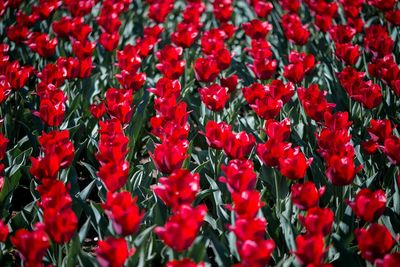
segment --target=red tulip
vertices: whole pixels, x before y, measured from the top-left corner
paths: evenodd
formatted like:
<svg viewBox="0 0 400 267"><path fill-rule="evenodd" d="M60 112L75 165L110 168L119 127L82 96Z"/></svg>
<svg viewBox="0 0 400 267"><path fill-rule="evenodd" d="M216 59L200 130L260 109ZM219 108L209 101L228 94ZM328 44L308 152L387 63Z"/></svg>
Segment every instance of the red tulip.
<svg viewBox="0 0 400 267"><path fill-rule="evenodd" d="M119 30L122 23L118 16L117 12L114 12L110 14L103 14L104 11L102 11L101 15L97 18L97 22L105 32L111 33L117 33Z"/></svg>
<svg viewBox="0 0 400 267"><path fill-rule="evenodd" d="M358 243L358 247L361 253L362 257L372 263L373 263L378 259L382 259L391 249L394 244L394 241L392 236L388 229L384 226L376 223L374 223L367 229L356 229L354 233Z"/></svg>
<svg viewBox="0 0 400 267"><path fill-rule="evenodd" d="M74 146L70 140L69 131L64 129L63 131L52 131L48 133L42 132L42 136L38 137L41 148L45 155L53 154L57 155L60 161L60 168L65 168L69 166L72 162L74 157Z"/></svg>
<svg viewBox="0 0 400 267"><path fill-rule="evenodd" d="M67 38L70 36L72 29L72 20L70 17L66 16L60 18L59 21L53 21L52 26L52 28L55 34L60 38Z"/></svg>
<svg viewBox="0 0 400 267"><path fill-rule="evenodd" d="M105 50L110 52L111 51L115 50L117 48L120 37L118 33L119 32L110 33L106 32L102 32L99 38L99 43L103 46Z"/></svg>
<svg viewBox="0 0 400 267"><path fill-rule="evenodd" d="M205 134L206 140L209 146L216 149L222 149L224 146L226 137L231 133L231 126L222 121L222 122L217 123L214 121L208 121L205 127Z"/></svg>
<svg viewBox="0 0 400 267"><path fill-rule="evenodd" d="M383 259L379 259L375 261L375 263L377 266L378 267L386 267L399 266L400 264L400 254L399 252L395 252L391 254L387 254Z"/></svg>
<svg viewBox="0 0 400 267"><path fill-rule="evenodd" d="M228 93L232 93L235 92L238 84L238 76L235 74L225 78L221 78L220 81L222 87L224 87L228 88Z"/></svg>
<svg viewBox="0 0 400 267"><path fill-rule="evenodd" d="M231 0L217 0L213 1L213 12L216 19L220 22L226 22L230 20L233 12L233 1Z"/></svg>
<svg viewBox="0 0 400 267"><path fill-rule="evenodd" d="M297 147L293 149L288 149L285 151L285 155L281 158L279 158L279 170L282 174L283 175L292 180L305 178L304 177L307 169L310 165L312 161L312 158L308 159L305 158L304 154L300 151L299 147Z"/></svg>
<svg viewBox="0 0 400 267"><path fill-rule="evenodd" d="M265 39L268 34L272 29L272 25L269 24L268 21L263 21L256 19L243 23L242 26L245 33L248 36L252 39Z"/></svg>
<svg viewBox="0 0 400 267"><path fill-rule="evenodd" d="M7 79L11 86L13 90L18 90L24 87L27 82L33 71L33 68L30 66L20 66L19 62L17 61L11 62L13 63L7 65L6 73Z"/></svg>
<svg viewBox="0 0 400 267"><path fill-rule="evenodd" d="M126 241L124 238L120 238L108 237L107 239L98 241L98 246L96 250L96 255L98 263L102 267L120 267L124 266L125 262L129 256L133 254L135 250L134 249L128 250L128 246Z"/></svg>
<svg viewBox="0 0 400 267"><path fill-rule="evenodd" d="M220 70L216 61L217 60L209 59L199 58L195 60L194 68L195 74L198 81L207 83L212 82L216 79L220 72Z"/></svg>
<svg viewBox="0 0 400 267"><path fill-rule="evenodd" d="M291 199L294 205L295 204L299 209L303 210L307 210L313 207L317 206L320 197L324 194L325 190L325 187L321 187L318 191L314 183L310 181L307 181L302 184L298 183L291 186Z"/></svg>
<svg viewBox="0 0 400 267"><path fill-rule="evenodd" d="M298 89L298 96L301 103L307 115L313 119L317 121L321 121L326 111L330 112L335 105L328 102L325 97L327 92L323 90L320 90L317 84L312 84L307 88L302 87Z"/></svg>
<svg viewBox="0 0 400 267"><path fill-rule="evenodd" d="M300 7L301 1L299 0L279 0L280 3L283 9L290 12L295 13L297 13Z"/></svg>
<svg viewBox="0 0 400 267"><path fill-rule="evenodd" d="M295 253L297 258L301 265L306 266L321 266L324 259L324 255L326 251L325 247L324 236L320 235L300 235L296 237L296 249Z"/></svg>
<svg viewBox="0 0 400 267"><path fill-rule="evenodd" d="M180 46L184 48L190 48L196 39L197 35L198 36L199 32L196 27L193 26L193 24L183 23L178 23L176 27L176 31L171 34L171 40L175 45Z"/></svg>
<svg viewBox="0 0 400 267"><path fill-rule="evenodd" d="M375 24L365 29L365 33L364 42L365 46L368 51L372 52L374 58L381 58L392 53L392 50L394 46L394 41L389 35L386 29L383 26Z"/></svg>
<svg viewBox="0 0 400 267"><path fill-rule="evenodd" d="M248 134L244 131L235 134L233 133L227 134L223 148L225 153L231 158L236 159L242 159L246 157L252 150L255 144L255 139L253 135L252 134Z"/></svg>
<svg viewBox="0 0 400 267"><path fill-rule="evenodd" d="M48 237L44 230L43 225L39 224L36 224L35 229L31 232L25 229L20 229L16 231L15 235L11 238L11 242L18 251L23 261L26 266L41 266L43 258L45 255L47 250L50 246L49 238Z"/></svg>
<svg viewBox="0 0 400 267"><path fill-rule="evenodd" d="M345 63L345 64L350 65L355 65L358 60L360 56L359 48L357 45L345 44L341 44L337 43L335 47L336 47L335 52L337 57Z"/></svg>
<svg viewBox="0 0 400 267"><path fill-rule="evenodd" d="M33 51L37 53L42 57L43 57L47 58L52 56L55 52L56 47L58 43L58 42L57 38L50 39L50 37L46 34L42 33L38 33L34 32L29 38L28 43L29 48Z"/></svg>
<svg viewBox="0 0 400 267"><path fill-rule="evenodd" d="M123 89L109 88L107 91L105 96L106 98L107 113L112 117L116 118L123 124L129 123L131 118L134 111L132 107L133 99L133 94L132 90L127 89Z"/></svg>
<svg viewBox="0 0 400 267"><path fill-rule="evenodd" d="M49 126L60 126L64 118L64 114L66 109L65 102L65 96L62 90L56 89L48 92L48 96L43 97L40 101L39 112L34 112L35 115L39 116L42 121Z"/></svg>
<svg viewBox="0 0 400 267"><path fill-rule="evenodd" d="M329 235L331 231L334 218L334 214L331 209L327 208L323 208L313 207L308 210L306 216L300 216L299 219L302 223L308 232L312 235L317 235L321 234L325 236Z"/></svg>
<svg viewBox="0 0 400 267"><path fill-rule="evenodd" d="M43 214L44 219L45 229L52 241L58 244L63 244L69 242L73 236L77 228L78 224L78 219L77 217L71 208L60 210L57 208L45 208Z"/></svg>
<svg viewBox="0 0 400 267"><path fill-rule="evenodd" d="M4 243L6 240L9 234L9 229L7 224L2 220L0 220L0 242Z"/></svg>
<svg viewBox="0 0 400 267"><path fill-rule="evenodd" d="M173 1L169 0L161 2L156 2L150 5L149 10L148 17L153 20L157 23L159 24L163 23L170 12L172 11L173 7Z"/></svg>
<svg viewBox="0 0 400 267"><path fill-rule="evenodd" d="M327 177L331 183L337 186L341 186L351 184L356 174L362 169L362 165L355 167L353 158L346 157L342 157L334 155L328 159L326 173Z"/></svg>
<svg viewBox="0 0 400 267"><path fill-rule="evenodd" d="M348 203L351 208L356 215L367 222L371 222L376 219L380 217L383 213L386 207L386 196L384 191L379 189L374 192L366 188L359 191L355 197L354 201Z"/></svg>
<svg viewBox="0 0 400 267"><path fill-rule="evenodd" d="M9 94L10 94L11 90L12 89L10 84L7 80L5 76L0 76L0 104L4 102L7 99Z"/></svg>
<svg viewBox="0 0 400 267"><path fill-rule="evenodd" d="M60 160L56 154L50 154L49 156L43 157L33 158L32 156L31 159L32 165L29 171L35 178L39 180L46 179L56 179L57 177L58 172L60 168Z"/></svg>
<svg viewBox="0 0 400 267"><path fill-rule="evenodd" d="M72 208L72 199L69 192L67 187L62 181L58 180L51 180L47 179L42 181L42 183L35 188L39 192L41 200L38 205L41 209L45 211L49 209L49 210L62 211L67 210Z"/></svg>
<svg viewBox="0 0 400 267"><path fill-rule="evenodd" d="M336 44L342 44L351 43L352 40L356 33L356 30L351 27L348 25L336 25L332 27L330 31L331 38L333 39Z"/></svg>
<svg viewBox="0 0 400 267"><path fill-rule="evenodd" d="M122 188L125 184L128 176L129 170L129 163L126 161L122 163L117 163L111 161L101 166L97 174L99 178L103 181L106 187L109 191L114 192Z"/></svg>
<svg viewBox="0 0 400 267"><path fill-rule="evenodd" d="M0 160L3 160L6 155L7 148L8 142L9 144L9 139L5 137L1 132L0 134Z"/></svg>
<svg viewBox="0 0 400 267"><path fill-rule="evenodd" d="M101 103L95 104L91 104L89 108L92 115L94 117L97 119L101 119L105 113L106 109L106 107L104 103L102 101Z"/></svg>
<svg viewBox="0 0 400 267"><path fill-rule="evenodd" d="M307 27L303 25L302 24L299 16L295 14L286 14L282 16L281 20L281 24L284 31L284 33L287 39L293 42L297 45L304 45L307 43L310 33L307 29Z"/></svg>
<svg viewBox="0 0 400 267"><path fill-rule="evenodd" d="M125 191L113 193L111 192L107 192L107 197L106 202L102 206L105 211L107 215L112 221L115 232L119 235L127 236L133 234L137 232L140 226L141 221L143 217L143 213L140 212L138 207L136 203L137 197L132 198L131 193Z"/></svg>
<svg viewBox="0 0 400 267"><path fill-rule="evenodd" d="M9 40L14 42L16 43L20 43L27 40L29 33L29 31L27 27L17 24L15 24L6 28L6 34Z"/></svg>
<svg viewBox="0 0 400 267"><path fill-rule="evenodd" d="M163 177L159 178L159 185L153 185L152 188L155 194L168 206L175 210L179 210L182 205L190 205L195 200L196 196L200 189L199 180L200 182L200 177L198 173L192 174L189 170L181 169L177 169L172 174L167 177Z"/></svg>
<svg viewBox="0 0 400 267"><path fill-rule="evenodd" d="M72 50L76 57L81 60L92 56L96 43L88 41L89 40L86 40L82 41L73 41L72 44Z"/></svg>
<svg viewBox="0 0 400 267"><path fill-rule="evenodd" d="M178 80L173 80L166 78L163 77L158 80L155 88L147 88L147 90L155 95L160 98L166 98L171 97L178 98L180 94L181 90L181 85Z"/></svg>
<svg viewBox="0 0 400 267"><path fill-rule="evenodd" d="M278 141L274 139L269 139L268 141L263 144L261 143L257 144L256 151L258 156L262 162L266 165L270 167L278 167L279 165L279 159L284 158L284 156L286 152L286 150L291 149L291 143L283 142L278 140Z"/></svg>
<svg viewBox="0 0 400 267"><path fill-rule="evenodd" d="M251 219L255 218L258 212L265 203L260 200L260 193L257 191L245 191L241 192L233 192L232 195L232 202L234 203L233 207L228 207L235 211L236 215L241 218L246 218Z"/></svg>
<svg viewBox="0 0 400 267"><path fill-rule="evenodd" d="M187 158L187 154L186 154L188 146L188 142L186 141L173 142L166 139L162 144L157 144L154 153L149 152L152 159L157 169L163 173L167 174L171 174L175 170L179 169L182 165L184 160Z"/></svg>
<svg viewBox="0 0 400 267"><path fill-rule="evenodd" d="M275 72L277 66L277 62L276 60L262 59L255 59L253 63L254 64L249 64L249 67L256 77L261 80L267 80L271 78Z"/></svg>
<svg viewBox="0 0 400 267"><path fill-rule="evenodd" d="M213 84L208 87L200 88L199 87L199 92L201 100L205 104L207 108L215 112L223 110L227 100L229 99L228 88L221 86L217 84Z"/></svg>
<svg viewBox="0 0 400 267"><path fill-rule="evenodd" d="M269 139L276 141L280 141L282 142L288 139L290 136L291 129L290 128L291 124L289 118L286 118L281 121L280 122L275 120L267 120L265 123L265 130L264 130Z"/></svg>
<svg viewBox="0 0 400 267"><path fill-rule="evenodd" d="M253 8L256 14L259 18L267 18L267 17L271 12L273 10L273 6L271 2L265 2L261 0L254 0L256 1L252 1L253 5Z"/></svg>
<svg viewBox="0 0 400 267"><path fill-rule="evenodd" d="M242 265L245 266L262 267L267 265L271 258L273 252L275 248L275 243L272 239L270 240L261 240L257 241L249 240L244 241L242 244L238 245L238 253L241 259Z"/></svg>
<svg viewBox="0 0 400 267"><path fill-rule="evenodd" d="M383 150L389 159L393 164L398 165L400 164L400 154L397 152L400 151L400 138L396 136L389 136L384 142L384 146Z"/></svg>
<svg viewBox="0 0 400 267"><path fill-rule="evenodd" d="M228 162L228 165L222 165L221 168L225 175L225 177L220 177L220 181L226 183L230 192L235 192L240 193L244 191L250 190L254 190L256 183L256 174L253 168L254 168L253 163L249 160L241 160L235 159Z"/></svg>
<svg viewBox="0 0 400 267"><path fill-rule="evenodd" d="M91 29L90 25L83 23L83 18L81 17L77 17L72 20L72 24L71 35L78 41L82 42L88 39L89 34L92 32L92 27Z"/></svg>
<svg viewBox="0 0 400 267"><path fill-rule="evenodd" d="M204 220L204 217L207 213L207 209L205 205L201 205L195 208L187 205L182 205L178 211L171 216L163 227L156 227L154 231L164 243L173 249L178 252L188 249L192 244L197 235Z"/></svg>

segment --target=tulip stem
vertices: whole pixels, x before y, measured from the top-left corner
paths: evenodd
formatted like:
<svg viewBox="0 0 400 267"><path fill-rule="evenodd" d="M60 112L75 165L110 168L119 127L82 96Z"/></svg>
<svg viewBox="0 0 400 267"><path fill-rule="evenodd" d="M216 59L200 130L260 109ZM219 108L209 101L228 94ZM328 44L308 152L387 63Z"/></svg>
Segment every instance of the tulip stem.
<svg viewBox="0 0 400 267"><path fill-rule="evenodd" d="M278 178L278 176L275 170L274 171L274 177L276 198L276 208L277 208L276 210L278 214L280 213L279 196Z"/></svg>

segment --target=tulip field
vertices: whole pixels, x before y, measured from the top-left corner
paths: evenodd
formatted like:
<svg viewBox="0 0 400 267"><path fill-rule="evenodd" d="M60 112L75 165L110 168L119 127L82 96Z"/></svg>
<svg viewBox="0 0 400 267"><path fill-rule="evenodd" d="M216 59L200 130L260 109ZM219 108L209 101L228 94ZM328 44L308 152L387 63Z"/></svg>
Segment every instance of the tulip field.
<svg viewBox="0 0 400 267"><path fill-rule="evenodd" d="M0 0L0 266L109 267L135 266L198 267L262 267L266 266L303 267L392 267L400 266L400 5L397 0Z"/></svg>

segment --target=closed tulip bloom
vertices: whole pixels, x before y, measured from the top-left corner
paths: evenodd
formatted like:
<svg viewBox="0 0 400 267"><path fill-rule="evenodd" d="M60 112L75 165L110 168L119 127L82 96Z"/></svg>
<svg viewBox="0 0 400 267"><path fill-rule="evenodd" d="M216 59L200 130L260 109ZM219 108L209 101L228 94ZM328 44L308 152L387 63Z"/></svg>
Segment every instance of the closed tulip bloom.
<svg viewBox="0 0 400 267"><path fill-rule="evenodd" d="M163 177L159 178L159 182L157 185L153 185L152 188L156 195L168 206L177 211L182 205L190 205L195 200L196 196L200 189L200 177L198 173L193 174L188 170L183 169L179 169L175 171L168 177Z"/></svg>
<svg viewBox="0 0 400 267"><path fill-rule="evenodd" d="M134 253L134 248L129 252L128 247L126 240L123 238L119 238L109 237L104 240L98 240L98 246L96 250L96 257L98 262L101 267L120 267L124 266L125 262L130 255Z"/></svg>
<svg viewBox="0 0 400 267"><path fill-rule="evenodd" d="M9 229L7 224L2 220L0 220L0 242L4 243L6 240L9 234Z"/></svg>
<svg viewBox="0 0 400 267"><path fill-rule="evenodd" d="M149 153L157 169L163 173L167 174L171 174L175 170L179 169L182 165L184 160L187 158L187 154L186 154L188 146L188 142L186 141L173 142L173 141L166 140L161 144L157 144L154 153Z"/></svg>
<svg viewBox="0 0 400 267"><path fill-rule="evenodd" d="M262 267L267 265L271 258L273 252L275 248L275 242L271 239L267 240L256 240L258 241L251 240L247 240L240 244L237 244L238 250L239 255L241 259L242 266Z"/></svg>
<svg viewBox="0 0 400 267"><path fill-rule="evenodd" d="M109 52L114 50L117 48L120 37L118 33L119 32L110 33L104 32L100 35L99 39L99 43L103 46L105 50Z"/></svg>
<svg viewBox="0 0 400 267"><path fill-rule="evenodd" d="M188 249L192 244L198 233L204 221L204 217L207 213L207 209L205 205L201 205L195 208L188 205L182 205L178 211L173 215L171 216L163 227L156 227L154 231L164 243L173 249L178 252Z"/></svg>
<svg viewBox="0 0 400 267"><path fill-rule="evenodd" d="M232 197L233 207L231 207L235 212L238 217L251 219L255 218L259 210L263 207L265 203L261 202L260 197L260 193L257 191L244 191L242 192L234 192L232 193Z"/></svg>
<svg viewBox="0 0 400 267"><path fill-rule="evenodd" d="M250 37L252 39L265 39L268 34L272 28L272 25L269 24L268 21L263 21L256 19L255 19L248 22L242 24L242 26L244 30L246 35Z"/></svg>
<svg viewBox="0 0 400 267"><path fill-rule="evenodd" d="M224 148L225 140L230 133L232 133L231 128L231 126L224 122L223 121L218 123L212 120L208 121L205 127L205 134L206 140L209 146L216 149L220 149Z"/></svg>
<svg viewBox="0 0 400 267"><path fill-rule="evenodd" d="M72 162L74 158L74 152L75 150L73 144L70 140L70 135L68 130L64 130L60 131L52 131L48 133L43 132L42 135L38 138L41 148L45 155L52 154L57 154L60 161L60 168L65 168L69 166Z"/></svg>
<svg viewBox="0 0 400 267"><path fill-rule="evenodd" d="M24 229L20 229L16 231L15 235L11 238L11 242L18 251L23 261L26 266L41 266L42 262L47 250L50 246L50 242L42 224L36 224L35 230L31 231Z"/></svg>
<svg viewBox="0 0 400 267"><path fill-rule="evenodd" d="M200 98L207 108L213 111L219 111L223 110L227 100L229 99L229 95L226 87L223 87L217 84L212 84L211 86L202 88L199 89Z"/></svg>
<svg viewBox="0 0 400 267"><path fill-rule="evenodd" d="M299 147L297 147L293 149L289 149L285 151L285 155L281 158L279 160L279 169L282 174L283 175L290 179L300 179L304 178L307 169L310 165L312 161L312 158L308 159L305 158L304 154L300 151Z"/></svg>
<svg viewBox="0 0 400 267"><path fill-rule="evenodd" d="M133 234L137 232L140 226L140 224L144 215L139 209L136 203L137 197L132 198L131 194L125 191L112 193L108 191L106 202L102 206L106 213L108 217L112 220L114 229L117 234L125 236Z"/></svg>
<svg viewBox="0 0 400 267"><path fill-rule="evenodd" d="M304 266L321 266L323 262L326 251L324 239L323 235L320 234L316 235L309 235L300 235L296 237L296 249L295 254L300 264Z"/></svg>
<svg viewBox="0 0 400 267"><path fill-rule="evenodd" d="M325 191L325 187L322 187L318 190L313 182L309 181L307 181L302 184L301 183L293 184L291 188L291 199L294 205L295 204L299 209L303 210L307 210L313 207L317 206L319 199L323 194Z"/></svg>
<svg viewBox="0 0 400 267"><path fill-rule="evenodd" d="M362 257L372 263L373 263L378 259L382 259L391 249L395 243L391 234L385 226L375 223L365 229L356 229L354 233L358 243L358 247L361 253Z"/></svg>
<svg viewBox="0 0 400 267"><path fill-rule="evenodd" d="M351 208L356 215L367 222L371 222L376 219L380 217L383 213L386 207L386 196L384 191L379 189L375 191L372 191L366 188L359 191L355 197L354 201L348 203Z"/></svg>
<svg viewBox="0 0 400 267"><path fill-rule="evenodd" d="M225 177L221 177L219 181L227 183L228 188L230 192L237 192L239 193L248 190L254 190L256 183L256 174L253 169L254 167L252 162L248 160L240 160L236 159L228 162L228 165L222 165L221 168L225 175Z"/></svg>
<svg viewBox="0 0 400 267"><path fill-rule="evenodd" d="M400 253L398 252L393 252L395 253L384 255L386 256L382 259L379 259L375 261L376 266L379 267L385 267L400 266Z"/></svg>
<svg viewBox="0 0 400 267"><path fill-rule="evenodd" d="M346 157L342 157L334 155L329 158L326 171L326 175L331 183L337 186L341 186L351 184L354 179L356 174L362 169L362 165L356 167L353 158Z"/></svg>
<svg viewBox="0 0 400 267"><path fill-rule="evenodd" d="M329 235L331 231L334 218L334 214L331 209L327 208L323 208L313 207L308 210L306 216L300 216L299 219L302 223L308 232L312 235L316 235L321 234L325 236Z"/></svg>
<svg viewBox="0 0 400 267"><path fill-rule="evenodd" d="M400 138L396 136L389 136L384 142L384 146L383 150L389 159L393 164L398 165L400 164L400 154L398 153L400 150Z"/></svg>
<svg viewBox="0 0 400 267"><path fill-rule="evenodd" d="M69 242L73 236L76 231L78 224L78 219L77 217L71 208L68 208L60 210L57 208L45 208L43 213L45 228L47 233L53 242L60 244L64 244Z"/></svg>
<svg viewBox="0 0 400 267"><path fill-rule="evenodd" d="M212 82L216 79L220 72L218 65L216 60L213 59L197 58L194 64L194 69L196 78L198 81L207 83Z"/></svg>
<svg viewBox="0 0 400 267"><path fill-rule="evenodd" d="M101 166L97 174L99 177L104 183L106 187L109 191L114 192L122 188L125 184L126 183L129 171L129 164L127 161L120 163L122 162L115 162L111 161Z"/></svg>
<svg viewBox="0 0 400 267"><path fill-rule="evenodd" d="M253 135L249 134L244 131L235 134L233 133L228 134L225 139L224 148L223 146L224 151L230 158L237 159L242 159L246 157L251 152L254 147L255 143L255 139Z"/></svg>

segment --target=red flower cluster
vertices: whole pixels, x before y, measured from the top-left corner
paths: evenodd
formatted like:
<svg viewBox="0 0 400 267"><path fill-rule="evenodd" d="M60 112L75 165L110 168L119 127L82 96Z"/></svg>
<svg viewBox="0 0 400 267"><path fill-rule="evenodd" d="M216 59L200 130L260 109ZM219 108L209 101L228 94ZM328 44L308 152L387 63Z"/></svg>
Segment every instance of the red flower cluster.
<svg viewBox="0 0 400 267"><path fill-rule="evenodd" d="M290 100L293 95L295 90L294 85L290 82L286 84L279 80L273 80L269 85L263 85L257 82L252 84L248 87L243 87L242 90L244 97L249 105L260 118L268 120L269 119L273 119L278 116L279 113L284 104L286 104Z"/></svg>
<svg viewBox="0 0 400 267"><path fill-rule="evenodd" d="M339 80L342 86L350 97L354 100L359 102L366 108L371 109L376 107L380 105L382 101L382 94L380 86L369 81L364 81L363 78L366 73L358 72L352 67L346 67L343 71L337 74Z"/></svg>
<svg viewBox="0 0 400 267"><path fill-rule="evenodd" d="M19 252L23 261L25 266L44 266L42 260L47 250L50 246L50 242L49 238L46 233L42 224L39 223L35 225L36 230L30 231L23 229L19 229L11 239L12 243Z"/></svg>
<svg viewBox="0 0 400 267"><path fill-rule="evenodd" d="M383 190L378 189L374 192L366 188L359 191L355 197L354 202L348 202L349 206L352 208L354 213L359 217L367 222L371 222L376 219L380 217L383 213L386 207L386 196Z"/></svg>
<svg viewBox="0 0 400 267"><path fill-rule="evenodd" d="M96 156L100 163L100 167L98 173L99 178L101 179L109 191L114 192L122 188L125 184L127 179L129 168L129 162L126 161L126 157L128 152L128 139L124 134L121 123L116 119L111 119L106 121L100 121L100 127L99 132L100 136L99 141L99 150Z"/></svg>
<svg viewBox="0 0 400 267"><path fill-rule="evenodd" d="M284 77L288 79L290 81L294 83L299 83L304 79L304 75L310 73L313 69L315 65L315 59L313 55L307 55L304 53L300 53L296 51L291 51L289 57L289 65L284 67Z"/></svg>
<svg viewBox="0 0 400 267"><path fill-rule="evenodd" d="M264 266L269 262L272 253L275 247L275 242L271 239L265 239L265 231L267 224L266 220L262 217L258 217L257 215L264 204L260 199L260 193L255 190L256 182L256 174L253 169L253 163L249 160L245 160L236 159L229 161L227 166L221 167L226 177L221 177L220 181L226 183L232 197L233 205L227 207L234 211L236 216L235 223L228 228L236 235L236 245L241 261L240 266Z"/></svg>
<svg viewBox="0 0 400 267"><path fill-rule="evenodd" d="M269 139L265 143L257 145L257 153L262 162L267 166L276 168L286 177L293 180L304 178L307 169L310 165L312 161L312 158L306 159L305 155L300 151L300 147L291 148L292 144L286 141L290 134L290 123L289 119L285 119L280 122L273 120L266 121L265 132Z"/></svg>
<svg viewBox="0 0 400 267"><path fill-rule="evenodd" d="M62 181L56 180L60 169L64 169L70 166L74 158L74 147L70 139L68 130L61 131L53 131L48 133L44 133L39 137L39 141L43 155L37 158L31 158L32 165L29 172L41 183L36 188L40 195L41 199L38 206L43 210L44 224L44 229L54 243L67 243L72 237L77 227L78 220L72 208L72 200L67 188Z"/></svg>
<svg viewBox="0 0 400 267"><path fill-rule="evenodd" d="M362 169L362 165L356 166L354 161L355 155L354 147L351 143L351 136L348 132L351 124L348 120L348 112L339 112L332 114L329 112L324 113L324 119L325 123L323 128L317 137L317 141L319 147L318 151L325 160L326 166L326 175L331 183L337 186L341 186L351 184L357 173Z"/></svg>

